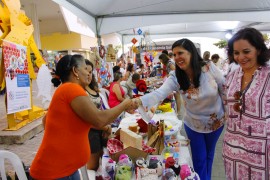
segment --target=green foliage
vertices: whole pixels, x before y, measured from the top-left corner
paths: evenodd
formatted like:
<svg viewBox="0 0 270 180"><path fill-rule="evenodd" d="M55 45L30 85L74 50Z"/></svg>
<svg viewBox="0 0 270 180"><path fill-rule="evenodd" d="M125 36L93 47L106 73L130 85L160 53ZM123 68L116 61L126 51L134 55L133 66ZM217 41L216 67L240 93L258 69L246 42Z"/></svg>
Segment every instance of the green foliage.
<svg viewBox="0 0 270 180"><path fill-rule="evenodd" d="M270 38L268 34L263 34L263 38L264 38L266 44L268 44L270 42Z"/></svg>
<svg viewBox="0 0 270 180"><path fill-rule="evenodd" d="M226 47L227 45L227 40L221 39L223 40L221 40L216 43L214 43L214 45L221 49Z"/></svg>
<svg viewBox="0 0 270 180"><path fill-rule="evenodd" d="M228 41L224 39L221 40L220 40L216 43L214 43L214 45L221 49L228 47L227 46ZM270 43L270 38L268 34L263 34L263 38L264 38L266 44Z"/></svg>

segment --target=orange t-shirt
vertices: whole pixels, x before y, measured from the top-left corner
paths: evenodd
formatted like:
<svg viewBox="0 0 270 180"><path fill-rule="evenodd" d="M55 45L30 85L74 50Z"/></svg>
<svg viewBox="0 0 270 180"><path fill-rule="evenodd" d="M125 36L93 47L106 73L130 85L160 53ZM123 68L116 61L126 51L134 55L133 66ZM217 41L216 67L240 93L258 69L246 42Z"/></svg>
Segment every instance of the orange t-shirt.
<svg viewBox="0 0 270 180"><path fill-rule="evenodd" d="M45 131L43 139L35 158L32 163L30 170L31 176L35 179L54 179L64 177L70 175L78 169L87 163L90 157L90 151L88 137L88 133L91 125L84 121L72 110L71 103L73 99L79 96L87 96L85 90L77 84L73 83L64 83L56 89L47 113Z"/></svg>

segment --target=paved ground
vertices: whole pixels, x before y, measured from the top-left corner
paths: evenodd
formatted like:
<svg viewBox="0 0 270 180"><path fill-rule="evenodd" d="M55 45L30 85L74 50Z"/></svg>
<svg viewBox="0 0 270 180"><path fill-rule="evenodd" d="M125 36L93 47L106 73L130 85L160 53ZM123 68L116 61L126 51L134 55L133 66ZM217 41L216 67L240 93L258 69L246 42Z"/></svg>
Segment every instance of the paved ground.
<svg viewBox="0 0 270 180"><path fill-rule="evenodd" d="M10 145L0 144L0 149L3 149L11 151L18 155L21 159L26 165L30 165L42 140L43 134L43 130L42 132L38 134L24 143L22 144L16 144ZM222 134L217 145L216 149L215 158L213 166L212 177L213 180L224 180L225 178L224 172L224 168L221 154L223 134ZM6 113L4 102L4 96L0 96L0 130L6 128ZM37 95L36 86L34 82L33 85L33 100L35 105L37 105L42 106L41 101L38 97L35 96ZM10 164L6 162L6 168L7 172L13 176L13 170Z"/></svg>

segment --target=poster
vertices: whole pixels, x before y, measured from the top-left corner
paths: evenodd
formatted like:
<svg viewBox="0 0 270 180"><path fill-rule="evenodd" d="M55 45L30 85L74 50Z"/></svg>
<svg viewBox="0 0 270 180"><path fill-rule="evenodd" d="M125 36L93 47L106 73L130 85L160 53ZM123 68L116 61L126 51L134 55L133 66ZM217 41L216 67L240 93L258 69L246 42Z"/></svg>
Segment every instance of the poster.
<svg viewBox="0 0 270 180"><path fill-rule="evenodd" d="M2 47L5 72L6 87L7 97L7 114L18 112L25 110L31 109L31 103L30 82L28 70L28 65L26 57L26 47L20 45L5 41L3 41L3 45Z"/></svg>

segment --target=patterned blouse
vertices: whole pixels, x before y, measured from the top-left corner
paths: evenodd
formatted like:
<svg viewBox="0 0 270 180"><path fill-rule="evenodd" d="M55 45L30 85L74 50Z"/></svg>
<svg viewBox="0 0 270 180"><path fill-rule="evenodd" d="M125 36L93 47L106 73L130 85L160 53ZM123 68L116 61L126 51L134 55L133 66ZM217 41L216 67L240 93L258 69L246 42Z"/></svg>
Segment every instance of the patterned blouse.
<svg viewBox="0 0 270 180"><path fill-rule="evenodd" d="M208 62L207 65L202 67L202 72L200 78L200 84L199 88L195 88L191 87L185 91L181 90L179 91L180 87L178 82L174 71L171 72L170 75L159 89L143 96L139 98L141 98L143 106L147 107L151 107L157 104L164 99L171 93L174 91L178 91L183 99L186 110L186 114L184 118L184 122L188 127L197 132L208 133L213 131L221 127L224 123L224 108L221 97L218 93L222 91L222 89L225 79L221 72L212 62Z"/></svg>
<svg viewBox="0 0 270 180"><path fill-rule="evenodd" d="M255 71L252 81L243 92L242 98L235 96L235 92L240 91L241 87L241 81L243 74L242 68L239 68L232 72L227 77L225 86L227 109L228 115L226 132L225 132L223 144L223 155L225 166L226 179L230 180L239 179L270 179L269 173L270 167L270 145L269 141L270 133L270 65L263 67L261 67ZM237 108L238 99L241 99L242 111L239 112Z"/></svg>

